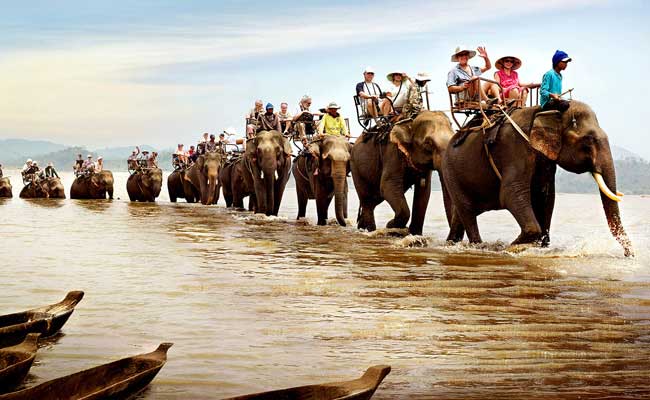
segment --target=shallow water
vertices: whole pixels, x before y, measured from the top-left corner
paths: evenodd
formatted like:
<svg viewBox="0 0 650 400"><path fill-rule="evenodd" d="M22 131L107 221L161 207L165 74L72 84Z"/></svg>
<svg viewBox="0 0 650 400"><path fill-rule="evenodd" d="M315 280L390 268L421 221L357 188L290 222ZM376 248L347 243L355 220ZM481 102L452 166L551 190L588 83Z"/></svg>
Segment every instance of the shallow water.
<svg viewBox="0 0 650 400"><path fill-rule="evenodd" d="M623 221L638 253L635 259L623 259L621 247L610 237L597 195L558 195L550 248L509 251L507 244L519 232L511 216L505 212L488 213L479 219L484 246L445 246L446 226L439 192L433 194L425 228L426 246L410 247L422 241L394 236L384 230L370 234L338 226L316 227L315 204L309 204L307 221L296 221L295 190L287 189L279 218L269 218L212 207L168 202L165 187L157 204L132 204L124 200L126 174L116 174L116 201L0 200L0 235L5 256L0 262L0 310L2 314L58 301L70 290L81 289L87 293L61 334L40 350L27 383L32 384L126 356L148 352L164 341L174 342L167 364L140 399L208 399L310 383L357 378L369 365L390 364L393 369L376 394L376 399L415 398L576 398L583 397L650 398L650 227L650 198L627 195L621 205ZM377 211L378 227L392 217L389 208L383 204ZM350 193L350 217L354 220L358 203L355 193ZM72 180L66 173L63 180L67 190ZM19 179L13 177L15 197Z"/></svg>

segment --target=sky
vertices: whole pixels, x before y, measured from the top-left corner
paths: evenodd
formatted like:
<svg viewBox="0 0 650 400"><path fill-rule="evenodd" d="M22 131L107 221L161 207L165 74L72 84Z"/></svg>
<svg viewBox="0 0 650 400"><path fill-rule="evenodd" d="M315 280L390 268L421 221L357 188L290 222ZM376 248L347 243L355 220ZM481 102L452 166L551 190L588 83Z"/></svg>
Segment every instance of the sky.
<svg viewBox="0 0 650 400"><path fill-rule="evenodd" d="M643 0L546 0L542 1L478 0L388 2L331 0L327 2L168 0L111 1L97 0L36 0L21 2L3 0L0 36L0 138L38 139L93 148L142 144L163 148L196 141L202 132L220 132L230 126L242 133L245 115L258 98L277 106L285 100L293 111L302 95L310 94L319 108L334 100L341 105L341 113L350 119L354 135L359 133L352 95L366 65L376 69L376 82L387 88L386 74L394 70L430 73L431 109L449 110L449 102L445 84L447 72L455 65L449 60L455 46L485 46L493 64L500 56L515 55L524 61L518 75L523 82L538 82L551 65L551 58L556 49L563 49L574 59L564 74L564 89L574 88L573 97L591 105L611 141L650 160L649 129L644 123L650 92L650 82L646 76L650 58L650 2ZM483 60L476 56L469 64L482 66ZM495 68L485 73L491 78Z"/></svg>

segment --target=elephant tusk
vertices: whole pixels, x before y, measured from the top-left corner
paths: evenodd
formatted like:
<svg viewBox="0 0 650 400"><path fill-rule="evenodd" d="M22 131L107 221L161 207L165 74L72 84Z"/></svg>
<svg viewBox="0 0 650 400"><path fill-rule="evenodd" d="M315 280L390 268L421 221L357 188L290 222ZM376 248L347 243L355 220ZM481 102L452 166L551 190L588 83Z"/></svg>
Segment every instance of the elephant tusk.
<svg viewBox="0 0 650 400"><path fill-rule="evenodd" d="M275 179L278 180L279 178L279 176L277 170L275 172Z"/></svg>
<svg viewBox="0 0 650 400"><path fill-rule="evenodd" d="M614 201L619 202L621 201L621 198L615 194L609 189L605 183L601 174L597 173L591 173L594 178L601 192L609 198Z"/></svg>
<svg viewBox="0 0 650 400"><path fill-rule="evenodd" d="M623 195L625 194L618 191L616 193L617 196L621 197L625 196Z"/></svg>

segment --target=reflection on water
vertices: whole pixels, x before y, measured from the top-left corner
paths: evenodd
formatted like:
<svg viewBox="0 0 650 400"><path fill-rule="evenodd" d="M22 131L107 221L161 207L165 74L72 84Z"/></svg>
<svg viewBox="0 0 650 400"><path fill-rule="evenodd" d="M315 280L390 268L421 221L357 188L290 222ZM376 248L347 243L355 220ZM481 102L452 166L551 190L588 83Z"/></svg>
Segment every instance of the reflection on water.
<svg viewBox="0 0 650 400"><path fill-rule="evenodd" d="M314 204L307 209L312 221L296 221L295 191L288 189L279 218L270 218L213 207L161 201L155 204L101 201L62 201L54 208L39 206L44 203L14 199L0 203L2 245L13 252L1 261L0 312L4 313L58 301L68 290L82 289L87 293L57 340L39 351L28 385L129 355L150 351L163 341L175 342L165 367L141 399L204 399L317 382L355 378L371 364L391 364L393 369L376 394L377 399L416 398L486 399L495 398L635 398L650 397L650 272L648 266L650 200L628 195L623 205L624 220L638 255L634 260L624 259L616 242L609 237L597 196L558 195L552 248L507 252L507 242L516 236L516 227L506 213L492 213L481 217L482 234L489 242L483 246L444 245L445 225L439 194L434 194L425 230L428 245L414 248L412 238L395 237L386 231L370 234L336 226L316 227ZM391 218L387 208L378 208L379 224Z"/></svg>

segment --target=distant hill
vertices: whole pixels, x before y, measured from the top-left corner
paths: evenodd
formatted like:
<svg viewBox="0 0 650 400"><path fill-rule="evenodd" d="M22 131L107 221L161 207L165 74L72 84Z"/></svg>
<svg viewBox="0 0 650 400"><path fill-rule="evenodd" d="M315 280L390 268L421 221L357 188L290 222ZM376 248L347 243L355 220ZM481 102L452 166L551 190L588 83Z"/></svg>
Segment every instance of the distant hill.
<svg viewBox="0 0 650 400"><path fill-rule="evenodd" d="M36 141L20 139L0 139L0 163L8 164L8 160L25 159L33 155L50 153L62 150L68 146L47 141Z"/></svg>

